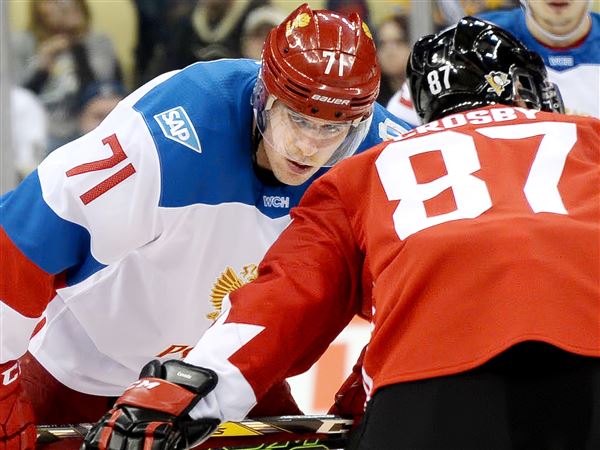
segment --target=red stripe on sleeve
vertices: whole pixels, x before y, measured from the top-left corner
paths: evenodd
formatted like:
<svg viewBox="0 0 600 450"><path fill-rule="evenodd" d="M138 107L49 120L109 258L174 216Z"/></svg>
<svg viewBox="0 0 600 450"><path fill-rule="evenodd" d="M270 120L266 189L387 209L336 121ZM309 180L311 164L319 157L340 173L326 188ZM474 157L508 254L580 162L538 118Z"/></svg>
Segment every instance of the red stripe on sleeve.
<svg viewBox="0 0 600 450"><path fill-rule="evenodd" d="M409 108L414 108L414 106L410 98L400 97L399 99L399 103Z"/></svg>
<svg viewBox="0 0 600 450"><path fill-rule="evenodd" d="M43 317L36 325L32 333L31 338L33 338L43 327L46 323L46 317Z"/></svg>
<svg viewBox="0 0 600 450"><path fill-rule="evenodd" d="M0 300L24 316L34 318L40 316L55 293L55 276L48 274L27 258L13 243L2 228L0 228L0 267L2 267L2 273L0 277Z"/></svg>

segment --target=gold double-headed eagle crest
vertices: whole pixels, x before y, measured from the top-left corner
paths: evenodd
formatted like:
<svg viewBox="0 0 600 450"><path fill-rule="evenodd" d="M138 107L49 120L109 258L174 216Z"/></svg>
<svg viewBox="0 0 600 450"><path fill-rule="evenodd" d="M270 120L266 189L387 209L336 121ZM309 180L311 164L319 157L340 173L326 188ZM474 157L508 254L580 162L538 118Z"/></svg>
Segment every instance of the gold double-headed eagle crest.
<svg viewBox="0 0 600 450"><path fill-rule="evenodd" d="M307 26L310 22L311 18L307 13L301 13L292 20L287 22L286 27L286 37L290 36L294 29L299 28Z"/></svg>
<svg viewBox="0 0 600 450"><path fill-rule="evenodd" d="M258 274L258 267L254 264L250 264L243 267L238 275L232 267L227 267L225 271L220 274L211 291L211 302L215 310L205 316L211 320L215 320L219 315L221 311L223 298L229 293L250 282L257 278Z"/></svg>
<svg viewBox="0 0 600 450"><path fill-rule="evenodd" d="M362 28L365 34L368 38L373 39L372 33L371 32L369 28L365 22L362 22Z"/></svg>
<svg viewBox="0 0 600 450"><path fill-rule="evenodd" d="M292 20L287 22L286 27L286 37L289 37L295 29L305 27L310 23L311 17L306 13L302 13L298 15ZM362 28L365 34L368 38L373 39L372 34L369 28L365 22L362 22Z"/></svg>

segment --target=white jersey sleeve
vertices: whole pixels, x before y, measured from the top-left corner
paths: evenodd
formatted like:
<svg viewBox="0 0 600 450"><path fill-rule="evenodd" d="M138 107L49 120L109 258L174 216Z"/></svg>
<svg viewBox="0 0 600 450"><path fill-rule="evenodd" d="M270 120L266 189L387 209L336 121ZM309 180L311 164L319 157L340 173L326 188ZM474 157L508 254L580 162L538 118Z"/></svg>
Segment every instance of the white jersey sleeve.
<svg viewBox="0 0 600 450"><path fill-rule="evenodd" d="M410 124L413 128L421 124L421 122L414 108L410 94L408 84L406 81L402 86L391 98L386 106L387 110L399 118Z"/></svg>
<svg viewBox="0 0 600 450"><path fill-rule="evenodd" d="M121 102L94 131L52 152L39 166L38 171L43 198L50 208L63 219L80 225L90 233L92 255L102 264L110 264L122 258L126 253L151 241L160 235L161 225L156 212L160 194L160 164L154 142L142 116L131 107L135 98L128 98L126 102Z"/></svg>

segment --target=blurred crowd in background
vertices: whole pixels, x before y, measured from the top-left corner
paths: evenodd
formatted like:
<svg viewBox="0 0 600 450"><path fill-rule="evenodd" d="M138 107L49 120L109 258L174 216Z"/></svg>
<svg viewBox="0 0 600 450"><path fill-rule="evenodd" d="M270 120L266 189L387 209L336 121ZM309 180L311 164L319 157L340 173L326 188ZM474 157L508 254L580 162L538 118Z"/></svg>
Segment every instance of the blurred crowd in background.
<svg viewBox="0 0 600 450"><path fill-rule="evenodd" d="M106 8L113 8L116 3L97 0L29 0L26 7L19 1L23 27L16 27L11 23L10 64L14 85L11 104L12 116L26 119L13 120L14 134L27 137L16 142L17 167L20 178L27 174L51 151L92 129L130 92L161 73L180 68L198 61L242 57L259 59L262 45L271 28L282 21L300 2L259 0L118 0L130 3L134 25L128 32L136 34L130 56L131 64L125 65L117 50L120 36L98 31L94 28L91 4L95 2L104 3ZM404 83L406 61L410 51L410 0L328 0L317 2L307 1L313 7L319 7L347 13L357 11L371 29L376 41L382 73L381 89L378 101L385 106ZM437 30L442 29L465 15L474 15L486 10L515 8L519 6L519 0L439 0L432 3L434 24ZM17 6L14 0L8 3L9 9ZM12 20L14 12L9 11Z"/></svg>

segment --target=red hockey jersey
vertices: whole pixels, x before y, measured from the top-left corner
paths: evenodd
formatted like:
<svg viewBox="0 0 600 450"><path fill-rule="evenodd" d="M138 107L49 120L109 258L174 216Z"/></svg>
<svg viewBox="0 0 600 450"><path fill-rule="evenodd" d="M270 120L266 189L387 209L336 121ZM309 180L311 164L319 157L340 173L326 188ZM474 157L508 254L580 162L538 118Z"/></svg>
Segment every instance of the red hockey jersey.
<svg viewBox="0 0 600 450"><path fill-rule="evenodd" d="M576 354L600 356L600 120L498 106L453 115L412 130L397 140L340 163L307 191L289 226L272 247L259 268L258 279L230 294L231 307L202 339L186 360L215 369L221 378L215 394L222 416L229 420L247 408L262 395L274 381L307 370L356 313L371 310L373 329L364 362L364 371L371 393L384 385L457 373L474 368L516 343L529 340L544 341Z"/></svg>

